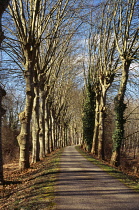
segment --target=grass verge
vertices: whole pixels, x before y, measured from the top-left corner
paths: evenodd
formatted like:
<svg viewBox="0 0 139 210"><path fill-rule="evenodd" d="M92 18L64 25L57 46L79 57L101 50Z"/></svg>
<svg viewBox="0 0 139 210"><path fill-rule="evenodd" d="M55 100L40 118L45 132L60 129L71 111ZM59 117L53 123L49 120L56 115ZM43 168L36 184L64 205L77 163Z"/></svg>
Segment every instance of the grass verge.
<svg viewBox="0 0 139 210"><path fill-rule="evenodd" d="M76 150L83 156L88 160L102 169L107 172L111 175L116 178L130 188L139 193L139 179L128 175L129 174L126 174L121 171L120 171L116 168L114 168L108 165L108 163L99 161L100 160L95 159L92 155L87 152L86 153L83 149L82 150L80 146L76 146Z"/></svg>
<svg viewBox="0 0 139 210"><path fill-rule="evenodd" d="M9 181L7 176L6 178L6 182L7 184L3 187L2 191L3 191L0 195L0 209L3 210L50 210L54 209L54 187L57 173L59 172L59 159L63 150L64 149L61 149L54 152L53 152L41 161L36 163L36 164L31 165L31 168L21 173L16 171L17 172L14 172L9 175L10 181Z"/></svg>

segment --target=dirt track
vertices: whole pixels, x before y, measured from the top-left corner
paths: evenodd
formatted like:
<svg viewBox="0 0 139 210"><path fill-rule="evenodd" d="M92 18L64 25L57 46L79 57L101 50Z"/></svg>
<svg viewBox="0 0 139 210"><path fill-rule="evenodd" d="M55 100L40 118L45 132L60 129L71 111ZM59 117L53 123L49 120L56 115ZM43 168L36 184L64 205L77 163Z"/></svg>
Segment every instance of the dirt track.
<svg viewBox="0 0 139 210"><path fill-rule="evenodd" d="M139 195L128 188L118 180L109 175L101 169L88 161L77 152L74 146L66 147L61 158L60 166L61 170L56 183L56 193L55 191L56 199L55 198L56 205L56 210L139 210Z"/></svg>

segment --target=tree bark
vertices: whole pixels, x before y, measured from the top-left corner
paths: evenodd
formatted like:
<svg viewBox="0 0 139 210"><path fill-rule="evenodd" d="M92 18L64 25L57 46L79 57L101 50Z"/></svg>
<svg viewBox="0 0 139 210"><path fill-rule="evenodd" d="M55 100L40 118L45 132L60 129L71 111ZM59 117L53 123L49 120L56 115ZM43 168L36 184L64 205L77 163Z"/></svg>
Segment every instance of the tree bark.
<svg viewBox="0 0 139 210"><path fill-rule="evenodd" d="M45 156L45 119L44 121L45 115L45 97L44 90L40 90L40 100L39 115L39 128L40 128L39 132L39 136L40 152L40 159L44 158Z"/></svg>
<svg viewBox="0 0 139 210"><path fill-rule="evenodd" d="M118 94L115 98L114 103L115 109L114 107L115 113L115 130L113 134L113 150L110 163L114 166L119 166L120 164L120 152L122 141L124 137L124 122L125 124L124 114L126 107L126 106L124 103L124 97L126 90L126 85L127 85L129 69L131 63L130 59L129 61L127 61L123 59L123 65L122 76L119 89Z"/></svg>
<svg viewBox="0 0 139 210"><path fill-rule="evenodd" d="M19 114L19 118L21 125L21 129L20 133L17 138L19 145L20 149L20 153L19 166L20 170L23 170L30 167L29 157L29 153L30 135L30 123L32 115L33 100L34 96L33 85L33 75L28 71L27 70L25 78L26 80L26 98L25 107L24 111Z"/></svg>
<svg viewBox="0 0 139 210"><path fill-rule="evenodd" d="M40 147L39 142L39 91L37 86L35 87L34 88L34 92L35 96L33 102L32 118L32 163L35 163L40 160L39 155L39 145Z"/></svg>
<svg viewBox="0 0 139 210"><path fill-rule="evenodd" d="M105 113L106 97L106 93L107 89L104 88L106 87L102 87L101 95L100 99L99 118L98 136L98 158L100 159L104 159L104 121Z"/></svg>
<svg viewBox="0 0 139 210"><path fill-rule="evenodd" d="M53 133L54 129L53 124L53 118L51 108L49 114L50 114L49 119L49 131L50 145L50 152L54 151L54 137Z"/></svg>
<svg viewBox="0 0 139 210"><path fill-rule="evenodd" d="M98 154L97 153L98 140L98 136L99 122L99 99L100 101L99 96L96 95L96 101L95 116L95 122L93 134L92 146L91 153L94 155Z"/></svg>
<svg viewBox="0 0 139 210"><path fill-rule="evenodd" d="M48 100L46 98L45 103L45 154L49 154L50 152L50 143L49 128L49 113L50 115L49 111L50 112L48 104Z"/></svg>
<svg viewBox="0 0 139 210"><path fill-rule="evenodd" d="M54 150L58 149L57 148L57 129L56 120L54 118L54 127L53 125L54 129L54 132L53 130L54 134L53 133L54 136Z"/></svg>

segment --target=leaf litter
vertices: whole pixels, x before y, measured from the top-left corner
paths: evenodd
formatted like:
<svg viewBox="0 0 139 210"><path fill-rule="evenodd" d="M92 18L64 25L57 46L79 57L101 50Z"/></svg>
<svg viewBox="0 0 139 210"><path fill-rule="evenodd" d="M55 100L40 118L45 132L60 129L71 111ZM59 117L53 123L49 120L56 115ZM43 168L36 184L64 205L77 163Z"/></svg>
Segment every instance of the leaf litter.
<svg viewBox="0 0 139 210"><path fill-rule="evenodd" d="M4 167L4 180L5 180L3 185L0 185L0 209L3 210L37 210L41 210L45 209L50 210L54 209L55 204L54 203L54 187L56 176L58 172L58 165L60 156L62 152L62 150L57 150L46 156L47 157L40 161L34 164L33 165L32 163L30 168L24 171L19 171L18 166L18 161L14 161L16 162L10 164L6 164Z"/></svg>

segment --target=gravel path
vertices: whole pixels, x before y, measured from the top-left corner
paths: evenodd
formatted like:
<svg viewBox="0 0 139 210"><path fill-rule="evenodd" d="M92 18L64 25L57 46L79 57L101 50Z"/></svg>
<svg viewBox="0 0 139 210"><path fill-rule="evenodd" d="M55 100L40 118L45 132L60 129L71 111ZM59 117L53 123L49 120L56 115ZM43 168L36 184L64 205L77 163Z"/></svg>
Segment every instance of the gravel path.
<svg viewBox="0 0 139 210"><path fill-rule="evenodd" d="M109 175L101 169L88 161L77 152L73 145L69 147L66 147L61 158L60 166L61 170L59 174L58 179L56 183L56 189L55 193L56 197L55 199L56 205L56 210L139 210L139 195L128 188L118 180Z"/></svg>

